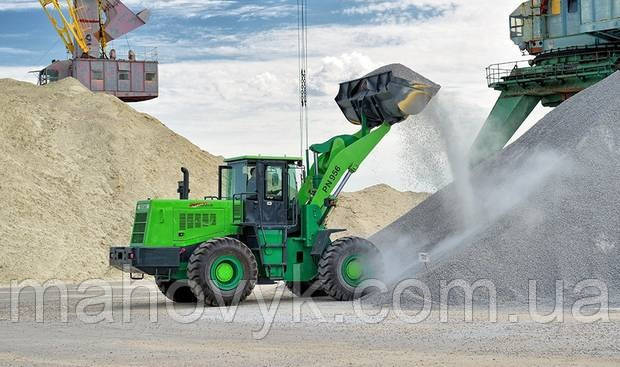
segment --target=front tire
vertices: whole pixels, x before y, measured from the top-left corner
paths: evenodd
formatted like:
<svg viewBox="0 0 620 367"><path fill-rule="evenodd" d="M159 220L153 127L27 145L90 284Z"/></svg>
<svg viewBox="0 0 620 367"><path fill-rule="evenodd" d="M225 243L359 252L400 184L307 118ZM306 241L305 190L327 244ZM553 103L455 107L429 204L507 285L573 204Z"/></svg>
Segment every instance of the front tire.
<svg viewBox="0 0 620 367"><path fill-rule="evenodd" d="M337 300L344 301L349 301L354 299L363 295L355 292L357 286L365 280L376 277L381 273L382 269L381 255L378 249L369 241L365 239L357 237L345 237L332 242L324 251L319 261L319 279L322 283L322 288L328 295Z"/></svg>
<svg viewBox="0 0 620 367"><path fill-rule="evenodd" d="M190 287L197 299L211 306L221 306L239 303L247 298L255 286L258 275L258 268L256 260L251 250L244 244L237 239L225 237L210 240L200 245L194 251L190 257L187 272Z"/></svg>

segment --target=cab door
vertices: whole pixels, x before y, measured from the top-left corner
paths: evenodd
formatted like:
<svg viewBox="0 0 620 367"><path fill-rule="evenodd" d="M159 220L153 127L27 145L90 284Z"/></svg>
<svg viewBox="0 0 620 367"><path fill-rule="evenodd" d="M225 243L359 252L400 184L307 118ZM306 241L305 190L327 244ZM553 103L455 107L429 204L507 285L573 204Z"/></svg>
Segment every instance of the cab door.
<svg viewBox="0 0 620 367"><path fill-rule="evenodd" d="M288 213L288 177L287 166L284 162L272 161L261 162L258 168L260 170L262 178L258 184L259 215L263 225L285 225L289 222L287 221Z"/></svg>

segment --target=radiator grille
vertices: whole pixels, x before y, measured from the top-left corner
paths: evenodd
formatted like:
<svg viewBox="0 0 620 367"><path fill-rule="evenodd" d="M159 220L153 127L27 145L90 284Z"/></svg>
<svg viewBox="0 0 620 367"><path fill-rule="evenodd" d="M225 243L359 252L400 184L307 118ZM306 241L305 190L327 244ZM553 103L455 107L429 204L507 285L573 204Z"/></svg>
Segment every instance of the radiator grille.
<svg viewBox="0 0 620 367"><path fill-rule="evenodd" d="M217 222L215 213L179 213L179 228L181 231L189 229L203 228L206 227L216 225Z"/></svg>
<svg viewBox="0 0 620 367"><path fill-rule="evenodd" d="M187 223L188 221L187 229L193 229L194 227L194 215L193 213L189 213L188 215L187 213Z"/></svg>
<svg viewBox="0 0 620 367"><path fill-rule="evenodd" d="M131 241L132 244L143 244L146 231L147 217L147 212L140 212L136 214L134 224Z"/></svg>
<svg viewBox="0 0 620 367"><path fill-rule="evenodd" d="M179 217L179 223L180 229L184 230L185 229L187 228L186 215L182 213L181 213Z"/></svg>

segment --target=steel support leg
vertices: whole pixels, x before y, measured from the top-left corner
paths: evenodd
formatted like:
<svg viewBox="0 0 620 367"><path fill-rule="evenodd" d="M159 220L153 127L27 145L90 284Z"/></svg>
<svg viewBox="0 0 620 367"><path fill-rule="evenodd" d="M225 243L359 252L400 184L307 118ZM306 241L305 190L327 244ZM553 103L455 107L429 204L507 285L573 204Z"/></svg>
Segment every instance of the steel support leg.
<svg viewBox="0 0 620 367"><path fill-rule="evenodd" d="M474 166L502 149L541 100L540 96L507 96L502 92L489 116L480 131L470 151L470 164Z"/></svg>

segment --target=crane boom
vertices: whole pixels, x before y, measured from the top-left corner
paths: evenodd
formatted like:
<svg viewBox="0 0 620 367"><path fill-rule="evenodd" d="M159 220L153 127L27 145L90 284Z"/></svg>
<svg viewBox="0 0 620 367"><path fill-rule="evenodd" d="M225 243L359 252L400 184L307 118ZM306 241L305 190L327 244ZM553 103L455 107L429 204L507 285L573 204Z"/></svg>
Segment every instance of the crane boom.
<svg viewBox="0 0 620 367"><path fill-rule="evenodd" d="M103 57L108 43L145 24L149 17L149 10L144 10L135 14L119 0L66 0L67 15L63 10L62 0L39 0L40 4L65 45L66 49L76 57L84 55L95 58Z"/></svg>
<svg viewBox="0 0 620 367"><path fill-rule="evenodd" d="M90 49L87 43L85 35L81 27L77 9L71 0L66 0L69 17L67 18L63 12L59 0L38 0L47 16L69 52L74 55L78 46L84 53L88 53ZM60 27L58 20L53 14L57 14L58 18L62 24Z"/></svg>

